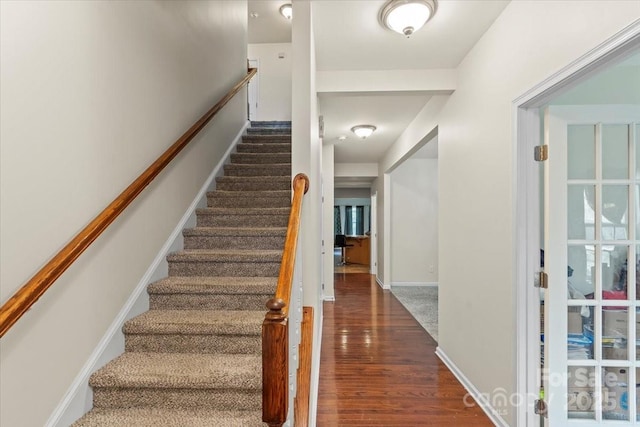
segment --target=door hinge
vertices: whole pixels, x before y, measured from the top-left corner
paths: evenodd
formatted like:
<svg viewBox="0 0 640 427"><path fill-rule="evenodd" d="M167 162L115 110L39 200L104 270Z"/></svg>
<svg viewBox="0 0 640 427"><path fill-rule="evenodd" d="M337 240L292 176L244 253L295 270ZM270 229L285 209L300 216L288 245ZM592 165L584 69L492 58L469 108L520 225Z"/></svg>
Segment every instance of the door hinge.
<svg viewBox="0 0 640 427"><path fill-rule="evenodd" d="M534 157L535 161L546 161L548 158L548 145L542 145L534 147Z"/></svg>
<svg viewBox="0 0 640 427"><path fill-rule="evenodd" d="M543 271L539 271L541 272L538 272L537 277L535 282L535 286L543 289L547 289L548 287L548 274Z"/></svg>
<svg viewBox="0 0 640 427"><path fill-rule="evenodd" d="M537 415L546 416L547 414L547 406L544 400L540 399L534 401L534 413Z"/></svg>

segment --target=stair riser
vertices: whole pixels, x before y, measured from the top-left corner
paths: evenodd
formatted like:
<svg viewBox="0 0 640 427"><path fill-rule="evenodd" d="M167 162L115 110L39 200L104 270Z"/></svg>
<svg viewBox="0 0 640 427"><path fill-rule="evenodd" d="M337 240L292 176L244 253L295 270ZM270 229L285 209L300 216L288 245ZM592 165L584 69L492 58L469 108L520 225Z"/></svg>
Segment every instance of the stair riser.
<svg viewBox="0 0 640 427"><path fill-rule="evenodd" d="M239 154L242 153L291 153L291 144L284 144L271 143L267 144L251 143L242 143L237 146L237 150Z"/></svg>
<svg viewBox="0 0 640 427"><path fill-rule="evenodd" d="M255 166L239 165L235 165L225 165L224 168L226 176L242 176L246 177L255 176L291 176L291 165L281 166Z"/></svg>
<svg viewBox="0 0 640 427"><path fill-rule="evenodd" d="M261 408L261 390L225 390L211 389L155 388L117 388L93 387L94 408L127 408L134 407L176 409L197 408L223 410L252 410Z"/></svg>
<svg viewBox="0 0 640 427"><path fill-rule="evenodd" d="M231 164L262 164L285 163L291 163L291 155L287 153L259 153L255 154L245 153L232 153L231 156Z"/></svg>
<svg viewBox="0 0 640 427"><path fill-rule="evenodd" d="M291 184L289 180L277 181L272 181L268 179L257 181L248 181L240 179L233 181L227 181L217 182L216 187L218 190L227 191L269 191L288 190L291 188Z"/></svg>
<svg viewBox="0 0 640 427"><path fill-rule="evenodd" d="M283 135L246 135L242 137L242 143L248 143L246 144L256 143L263 144L276 143L280 143L278 144L284 143L291 144L292 140L291 141L291 136Z"/></svg>
<svg viewBox="0 0 640 427"><path fill-rule="evenodd" d="M286 135L291 136L291 128L275 128L263 127L261 128L247 128L247 135Z"/></svg>
<svg viewBox="0 0 640 427"><path fill-rule="evenodd" d="M226 262L204 261L169 261L169 276L216 276L239 277L277 277L279 272L280 262L248 262L230 261Z"/></svg>
<svg viewBox="0 0 640 427"><path fill-rule="evenodd" d="M279 121L269 120L267 121L251 121L251 127L255 128L268 127L286 127L290 128L293 122L289 121Z"/></svg>
<svg viewBox="0 0 640 427"><path fill-rule="evenodd" d="M216 208L271 208L288 207L291 205L291 201L290 197L221 197L213 195L208 197L208 206Z"/></svg>
<svg viewBox="0 0 640 427"><path fill-rule="evenodd" d="M248 249L271 250L282 250L284 245L285 235L281 236L184 236L184 249L216 249L241 250Z"/></svg>
<svg viewBox="0 0 640 427"><path fill-rule="evenodd" d="M202 227L287 227L288 223L288 215L215 215L205 215L199 214L197 217L197 226Z"/></svg>
<svg viewBox="0 0 640 427"><path fill-rule="evenodd" d="M254 336L189 335L177 334L127 334L125 338L125 351L134 352L190 353L235 354L257 354L261 353L261 338L258 327L258 334Z"/></svg>
<svg viewBox="0 0 640 427"><path fill-rule="evenodd" d="M273 292L269 294L245 294L241 295L215 294L151 294L149 299L150 309L199 310L265 310L266 301L273 296Z"/></svg>

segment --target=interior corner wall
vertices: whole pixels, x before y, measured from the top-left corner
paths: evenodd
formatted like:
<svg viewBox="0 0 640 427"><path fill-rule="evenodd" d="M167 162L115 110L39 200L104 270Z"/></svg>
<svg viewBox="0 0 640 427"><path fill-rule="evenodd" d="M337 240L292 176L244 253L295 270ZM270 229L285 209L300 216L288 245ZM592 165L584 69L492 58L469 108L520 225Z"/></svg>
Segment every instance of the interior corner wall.
<svg viewBox="0 0 640 427"><path fill-rule="evenodd" d="M391 243L391 286L401 286L405 284L433 284L438 282L438 159L408 159L391 173L391 192L390 197L391 207Z"/></svg>
<svg viewBox="0 0 640 427"><path fill-rule="evenodd" d="M291 43L261 43L261 44L248 44L248 58L258 60L258 104L256 121L291 121L292 67Z"/></svg>
<svg viewBox="0 0 640 427"><path fill-rule="evenodd" d="M515 393L516 377L515 245L515 168L516 150L512 116L514 100L636 20L640 14L640 3L623 1L594 2L584 1L512 1L460 64L457 89L438 115L440 206L439 252L440 258L439 283L439 348L455 365L466 379L495 404L497 396L510 396ZM516 426L515 407L508 406L494 407L507 425Z"/></svg>
<svg viewBox="0 0 640 427"><path fill-rule="evenodd" d="M4 1L0 3L0 187L0 299L4 302L36 271L246 74L247 2L74 2ZM40 426L44 425L219 160L246 122L246 90L242 91L74 264L0 341L0 426Z"/></svg>

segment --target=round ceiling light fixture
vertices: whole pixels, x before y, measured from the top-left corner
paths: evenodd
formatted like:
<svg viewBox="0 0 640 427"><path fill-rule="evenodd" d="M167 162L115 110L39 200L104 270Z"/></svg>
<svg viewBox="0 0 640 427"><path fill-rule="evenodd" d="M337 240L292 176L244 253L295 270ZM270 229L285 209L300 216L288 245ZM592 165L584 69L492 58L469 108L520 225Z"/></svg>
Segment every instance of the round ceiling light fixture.
<svg viewBox="0 0 640 427"><path fill-rule="evenodd" d="M283 4L279 9L280 14L286 18L287 19L292 19L292 4Z"/></svg>
<svg viewBox="0 0 640 427"><path fill-rule="evenodd" d="M376 127L372 125L359 125L352 127L351 130L355 135L362 139L365 139L371 135L376 129Z"/></svg>
<svg viewBox="0 0 640 427"><path fill-rule="evenodd" d="M381 23L384 27L408 37L421 28L435 13L437 8L437 4L436 0L389 0L383 7L380 12L379 18Z"/></svg>

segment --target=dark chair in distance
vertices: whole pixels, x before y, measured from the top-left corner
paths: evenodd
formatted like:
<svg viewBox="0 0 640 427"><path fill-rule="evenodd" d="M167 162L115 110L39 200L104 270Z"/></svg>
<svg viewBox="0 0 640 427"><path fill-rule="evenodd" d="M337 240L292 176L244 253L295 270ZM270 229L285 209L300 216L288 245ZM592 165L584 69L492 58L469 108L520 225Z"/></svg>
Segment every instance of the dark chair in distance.
<svg viewBox="0 0 640 427"><path fill-rule="evenodd" d="M341 249L341 261L340 265L345 265L347 264L345 254L345 248L348 247L352 247L355 245L351 244L347 244L347 242L346 235L336 235L335 238L334 247L340 247Z"/></svg>

